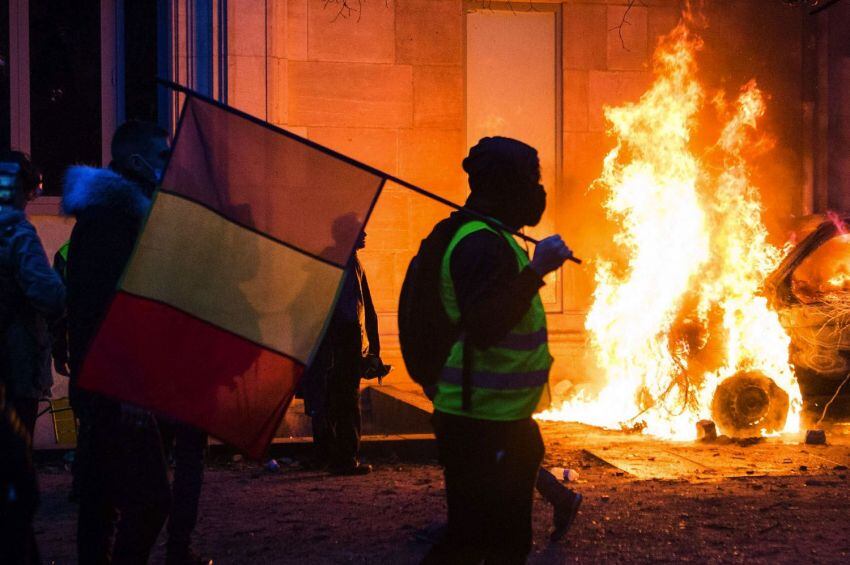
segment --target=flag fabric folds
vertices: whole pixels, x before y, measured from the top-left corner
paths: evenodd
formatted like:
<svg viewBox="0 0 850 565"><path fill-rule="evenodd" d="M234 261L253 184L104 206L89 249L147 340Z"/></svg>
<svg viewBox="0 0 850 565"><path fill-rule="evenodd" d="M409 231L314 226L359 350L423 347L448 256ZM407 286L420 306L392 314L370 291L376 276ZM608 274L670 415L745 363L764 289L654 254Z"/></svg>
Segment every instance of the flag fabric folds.
<svg viewBox="0 0 850 565"><path fill-rule="evenodd" d="M90 348L80 376L80 386L194 425L254 457L260 457L268 446L292 398L298 380L314 354L331 315L348 260L385 180L373 171L332 152L234 110L189 95L186 101L164 179L112 304Z"/></svg>

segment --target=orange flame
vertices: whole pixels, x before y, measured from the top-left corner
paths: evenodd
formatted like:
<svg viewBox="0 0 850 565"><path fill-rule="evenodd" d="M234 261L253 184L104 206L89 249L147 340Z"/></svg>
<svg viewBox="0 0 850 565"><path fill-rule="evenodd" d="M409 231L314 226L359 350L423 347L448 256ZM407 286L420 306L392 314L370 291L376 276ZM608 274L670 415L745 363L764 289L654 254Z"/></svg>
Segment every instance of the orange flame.
<svg viewBox="0 0 850 565"><path fill-rule="evenodd" d="M682 22L661 41L654 55L654 83L638 102L607 109L605 114L618 145L606 156L602 173L593 186L607 191L606 211L620 228L614 239L624 256L621 261L599 258L593 304L585 321L594 360L606 378L605 386L595 396L581 392L557 408L538 415L542 419L578 421L606 427L632 426L638 420L646 433L674 439L694 439L698 420L709 418L712 398L719 382L741 370L761 370L790 395L791 409L785 431L798 431L801 402L800 391L788 362L789 338L761 292L764 279L776 268L785 251L768 243L758 190L751 184L744 152L758 142L752 138L765 109L764 98L753 80L742 89L711 153L723 164L717 171L691 149L691 137L706 94L696 79L696 54L703 44Z"/></svg>

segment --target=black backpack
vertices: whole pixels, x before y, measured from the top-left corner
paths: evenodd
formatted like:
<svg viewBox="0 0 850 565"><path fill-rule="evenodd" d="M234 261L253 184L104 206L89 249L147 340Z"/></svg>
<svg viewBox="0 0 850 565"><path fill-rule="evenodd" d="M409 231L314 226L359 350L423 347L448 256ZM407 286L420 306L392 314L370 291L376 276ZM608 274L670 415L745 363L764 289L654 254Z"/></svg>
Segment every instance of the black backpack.
<svg viewBox="0 0 850 565"><path fill-rule="evenodd" d="M457 231L469 218L460 213L455 213L436 225L432 231L422 242L418 251L409 264L401 290L398 311L398 327L402 355L408 372L413 380L421 386L429 398L433 398L441 371L453 345L462 331L460 326L451 322L441 300L440 291L440 282L442 259L449 244ZM466 400L468 387L464 386L464 396ZM465 351L464 359L469 358Z"/></svg>

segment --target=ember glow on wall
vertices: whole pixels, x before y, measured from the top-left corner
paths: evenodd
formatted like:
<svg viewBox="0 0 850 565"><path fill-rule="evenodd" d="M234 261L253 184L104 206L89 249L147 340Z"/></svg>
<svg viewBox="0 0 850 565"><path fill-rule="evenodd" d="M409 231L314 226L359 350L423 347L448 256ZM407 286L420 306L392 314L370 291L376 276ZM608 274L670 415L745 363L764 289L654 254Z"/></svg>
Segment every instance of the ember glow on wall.
<svg viewBox="0 0 850 565"><path fill-rule="evenodd" d="M548 193L549 211L538 226L527 231L535 237L544 237L554 232L553 207L558 189L560 143L558 85L557 13L553 11L523 11L483 9L466 14L466 145L472 147L483 137L496 135L516 138L536 148L540 157L542 182ZM549 284L541 290L547 310L560 310L557 275L553 273L548 279Z"/></svg>

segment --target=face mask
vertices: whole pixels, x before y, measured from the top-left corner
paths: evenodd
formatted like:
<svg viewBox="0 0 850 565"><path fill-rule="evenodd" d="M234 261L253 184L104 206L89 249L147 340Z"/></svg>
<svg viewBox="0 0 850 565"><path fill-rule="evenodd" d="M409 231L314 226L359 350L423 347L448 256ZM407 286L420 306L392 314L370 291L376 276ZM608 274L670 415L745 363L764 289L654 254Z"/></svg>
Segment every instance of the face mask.
<svg viewBox="0 0 850 565"><path fill-rule="evenodd" d="M519 215L522 226L534 226L539 223L546 208L546 192L542 185L538 184L519 204Z"/></svg>
<svg viewBox="0 0 850 565"><path fill-rule="evenodd" d="M163 176L163 168L156 168L150 165L141 155L137 155L139 158L145 165L151 173L152 179L148 179L153 181L157 186L161 183Z"/></svg>

